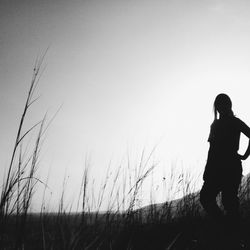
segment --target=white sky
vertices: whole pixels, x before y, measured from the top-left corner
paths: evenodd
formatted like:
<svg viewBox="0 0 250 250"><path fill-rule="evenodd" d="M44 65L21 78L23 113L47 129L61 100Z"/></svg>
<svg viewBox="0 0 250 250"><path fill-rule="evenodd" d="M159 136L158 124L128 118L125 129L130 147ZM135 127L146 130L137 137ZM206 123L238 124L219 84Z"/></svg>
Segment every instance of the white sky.
<svg viewBox="0 0 250 250"><path fill-rule="evenodd" d="M249 97L250 71L250 2L245 0L204 1L194 0L142 1L96 0L86 1L46 0L0 1L0 112L1 116L0 131L0 146L1 174L8 164L15 134L29 84L35 58L51 46L44 62L47 66L37 92L42 95L38 103L34 105L28 118L30 124L37 122L48 109L50 115L63 103L63 107L50 128L43 148L42 159L39 171L41 179L45 179L50 167L50 177L49 184L53 192L54 202L51 206L57 206L65 172L69 176L67 191L72 198L78 188L86 154L91 156L91 174L93 178L103 179L110 160L114 169L130 151L136 158L145 145L149 152L153 146L158 145L155 157L159 166L154 173L156 185L170 168L170 163L177 160L184 169L190 169L194 174L201 173L204 167L208 146L206 142L213 117L212 110L213 100L218 93L225 92L231 96L236 115L250 125ZM244 174L250 171L250 162L246 160ZM157 200L165 200L161 195Z"/></svg>

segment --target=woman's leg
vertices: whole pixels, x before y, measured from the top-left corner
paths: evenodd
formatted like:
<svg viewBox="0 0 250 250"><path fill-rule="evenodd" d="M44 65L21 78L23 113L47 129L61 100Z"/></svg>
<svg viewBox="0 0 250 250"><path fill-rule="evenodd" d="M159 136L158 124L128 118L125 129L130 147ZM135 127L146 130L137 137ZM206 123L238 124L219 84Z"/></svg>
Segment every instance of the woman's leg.
<svg viewBox="0 0 250 250"><path fill-rule="evenodd" d="M222 203L226 212L227 217L234 219L235 221L238 220L239 216L239 206L238 191L239 185L234 184L227 187L224 187L222 191Z"/></svg>
<svg viewBox="0 0 250 250"><path fill-rule="evenodd" d="M205 211L216 221L220 223L224 222L223 221L223 213L219 207L216 201L216 198L218 194L221 190L220 191L220 186L218 183L217 185L215 181L204 181L203 187L202 188L200 192L200 201Z"/></svg>
<svg viewBox="0 0 250 250"><path fill-rule="evenodd" d="M226 212L226 220L227 228L233 232L239 232L240 226L240 219L239 206L238 191L240 183L240 178L237 178L239 179L226 184L222 189L222 203Z"/></svg>
<svg viewBox="0 0 250 250"><path fill-rule="evenodd" d="M222 203L226 212L226 215L228 223L234 225L234 227L238 228L240 223L239 204L238 193L239 187L241 183L242 174L242 170L241 161L237 159L230 164L228 164L229 168L229 169L226 174L225 178L223 178L222 193Z"/></svg>

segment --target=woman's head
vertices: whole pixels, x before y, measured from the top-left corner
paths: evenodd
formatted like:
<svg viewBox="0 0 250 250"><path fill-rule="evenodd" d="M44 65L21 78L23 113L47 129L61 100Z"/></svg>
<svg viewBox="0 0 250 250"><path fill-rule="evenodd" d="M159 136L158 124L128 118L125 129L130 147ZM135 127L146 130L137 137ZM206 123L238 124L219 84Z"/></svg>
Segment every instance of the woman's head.
<svg viewBox="0 0 250 250"><path fill-rule="evenodd" d="M218 95L217 95L214 102L214 115L215 121L217 118L217 113L218 113L223 116L232 116L234 115L232 109L232 102L229 96L223 93Z"/></svg>

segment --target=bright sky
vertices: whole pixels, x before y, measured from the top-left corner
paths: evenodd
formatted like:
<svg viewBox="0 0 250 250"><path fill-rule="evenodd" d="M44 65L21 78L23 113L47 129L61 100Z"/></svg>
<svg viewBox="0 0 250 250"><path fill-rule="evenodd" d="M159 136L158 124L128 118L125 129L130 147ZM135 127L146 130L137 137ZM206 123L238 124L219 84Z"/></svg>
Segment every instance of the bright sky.
<svg viewBox="0 0 250 250"><path fill-rule="evenodd" d="M126 156L128 151L137 158L145 145L148 152L158 144L154 159L159 163L154 173L156 186L171 167L171 162L196 174L201 173L204 167L208 146L206 142L213 117L212 106L215 96L221 92L228 93L233 101L233 108L236 115L250 125L250 101L249 97L250 83L250 3L246 0L170 0L166 1L156 0L147 1L99 0L72 1L60 0L22 0L2 0L0 7L0 112L1 116L0 131L0 143L1 175L8 164L19 120L28 88L35 59L49 47L45 62L46 68L37 91L41 97L31 110L28 119L28 124L32 124L40 119L48 109L50 117L62 103L63 106L50 128L43 149L39 173L40 179L45 179L50 170L49 185L55 198L50 207L57 206L65 172L68 177L67 191L71 200L80 184L86 153L91 159L91 176L96 179L104 179L107 167L111 161L111 171L115 169ZM250 160L244 162L244 174L250 172ZM164 197L156 197L156 201L163 201Z"/></svg>

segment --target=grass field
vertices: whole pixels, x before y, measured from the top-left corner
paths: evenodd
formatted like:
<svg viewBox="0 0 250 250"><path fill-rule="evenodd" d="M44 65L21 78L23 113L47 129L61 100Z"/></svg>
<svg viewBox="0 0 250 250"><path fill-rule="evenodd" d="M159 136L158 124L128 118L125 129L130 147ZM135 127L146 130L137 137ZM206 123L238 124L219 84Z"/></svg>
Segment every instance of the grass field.
<svg viewBox="0 0 250 250"><path fill-rule="evenodd" d="M197 199L197 194L194 194L194 198L190 196L173 202L173 204L161 204L157 206L153 205L133 211L117 212L92 212L73 213L64 211L58 211L58 213L29 213L26 215L22 213L9 215L2 219L1 243L2 249L230 249L228 245L228 239L221 229L215 226L211 220L203 214ZM249 239L249 227L250 223L249 210L249 199L241 199L242 217L242 226L241 230L242 238L246 244L250 244Z"/></svg>
<svg viewBox="0 0 250 250"><path fill-rule="evenodd" d="M57 212L45 211L43 204L39 213L31 213L30 209L35 188L38 183L42 183L46 190L46 184L36 177L41 147L44 135L51 121L47 122L45 118L26 131L23 131L23 125L29 108L34 102L33 95L39 79L39 74L42 60L39 60L34 68L33 77L19 125L10 163L4 181L1 191L0 210L0 243L1 249L104 249L202 249L230 249L229 238L222 229L214 225L212 221L205 215L199 203L199 192L193 192L191 180L182 182L183 197L177 200L173 200L160 204L151 204L145 207L137 206L138 196L144 180L150 176L155 166L149 163L150 155L146 158L143 151L135 177L131 181L131 175L127 177L130 184L122 189L118 187L119 169L112 180L111 191L107 191L106 186L110 180L105 179L94 207L89 203L90 185L88 167L83 173L78 204L81 212L74 212L65 208L63 192ZM250 243L248 236L250 221L250 190L249 186L250 175L243 178L240 194L242 221L241 235L246 245ZM29 156L24 152L22 143L28 134L36 128L37 136ZM107 192L110 198L107 208L103 213L100 209ZM126 179L123 186L127 185Z"/></svg>

